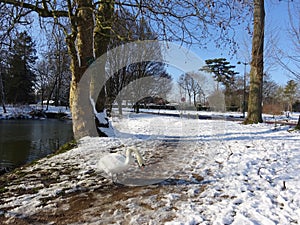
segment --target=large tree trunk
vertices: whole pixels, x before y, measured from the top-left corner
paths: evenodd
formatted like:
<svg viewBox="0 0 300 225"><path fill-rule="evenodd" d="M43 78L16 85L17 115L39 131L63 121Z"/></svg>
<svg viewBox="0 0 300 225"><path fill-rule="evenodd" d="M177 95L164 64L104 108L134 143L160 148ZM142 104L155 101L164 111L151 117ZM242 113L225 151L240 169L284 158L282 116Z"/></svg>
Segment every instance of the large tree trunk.
<svg viewBox="0 0 300 225"><path fill-rule="evenodd" d="M298 119L297 126L296 124L295 130L300 130L300 117L299 115Z"/></svg>
<svg viewBox="0 0 300 225"><path fill-rule="evenodd" d="M91 95L94 101L96 99L95 112L97 115L97 125L99 129L98 132L100 136L110 136L112 129L111 125L106 117L107 116L105 111L107 94L106 93L106 82L108 78L106 74L105 67L107 58L105 54L107 52L111 34L112 26L112 21L114 10L114 0L110 0L108 1L104 1L100 4L95 16L96 20L96 25L94 31L94 49L97 60L96 64L97 70L95 74L93 74L91 87L92 91Z"/></svg>
<svg viewBox="0 0 300 225"><path fill-rule="evenodd" d="M70 106L72 114L74 138L78 139L85 136L98 136L95 124L95 118L92 107L90 103L90 80L88 76L83 76L90 63L94 60L93 51L93 38L94 20L93 15L92 0L78 0L78 13L75 20L72 20L72 34L67 37L67 42L71 59L71 64L72 78L70 90Z"/></svg>
<svg viewBox="0 0 300 225"><path fill-rule="evenodd" d="M121 117L122 114L122 101L123 103L122 98L118 97L116 99L118 107L118 112Z"/></svg>
<svg viewBox="0 0 300 225"><path fill-rule="evenodd" d="M248 106L248 113L247 117L245 121L246 124L253 123L258 123L262 122L262 96L263 76L263 72L264 68L263 61L264 36L264 25L265 19L264 0L254 0L254 26L252 42L252 56L250 76L250 88Z"/></svg>

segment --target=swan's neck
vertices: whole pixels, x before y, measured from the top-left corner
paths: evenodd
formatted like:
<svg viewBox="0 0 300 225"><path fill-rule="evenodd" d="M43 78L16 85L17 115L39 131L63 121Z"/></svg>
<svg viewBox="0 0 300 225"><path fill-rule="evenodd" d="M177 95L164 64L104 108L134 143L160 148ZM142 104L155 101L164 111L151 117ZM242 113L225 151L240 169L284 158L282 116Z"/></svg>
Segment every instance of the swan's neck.
<svg viewBox="0 0 300 225"><path fill-rule="evenodd" d="M132 161L133 163L132 153L134 150L130 148L131 149L127 149L126 152L126 156L125 165L127 165L131 163Z"/></svg>
<svg viewBox="0 0 300 225"><path fill-rule="evenodd" d="M138 162L139 166L143 166L144 164L144 163L143 159L140 153L137 149L133 148L130 148L126 150L126 159L125 163L126 165L132 162L133 160L132 156L132 152L134 152Z"/></svg>

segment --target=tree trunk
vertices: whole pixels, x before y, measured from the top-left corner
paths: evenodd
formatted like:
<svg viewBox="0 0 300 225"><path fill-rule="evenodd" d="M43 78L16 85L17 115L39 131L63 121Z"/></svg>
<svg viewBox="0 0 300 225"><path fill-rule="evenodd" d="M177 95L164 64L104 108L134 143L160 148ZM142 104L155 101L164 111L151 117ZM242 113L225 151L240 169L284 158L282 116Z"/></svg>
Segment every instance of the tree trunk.
<svg viewBox="0 0 300 225"><path fill-rule="evenodd" d="M0 71L0 87L1 101L4 114L5 113L7 113L7 111L5 105L5 96L3 84L2 74Z"/></svg>
<svg viewBox="0 0 300 225"><path fill-rule="evenodd" d="M94 112L90 103L90 77L86 76L83 76L90 63L94 59L93 52L93 36L94 22L92 4L92 0L78 0L78 13L75 20L71 20L72 26L72 34L67 37L67 42L69 54L71 55L71 66L72 78L70 90L70 106L72 114L74 138L79 139L85 136L98 136L95 124L95 117Z"/></svg>
<svg viewBox="0 0 300 225"><path fill-rule="evenodd" d="M97 64L96 62L97 69L96 73L92 75L91 94L92 98L96 99L96 103L95 108L97 114L104 114L104 116L97 117L97 125L99 128L98 132L100 136L108 136L104 130L112 129L111 125L106 117L107 116L105 111L106 101L106 83L107 79L105 67L107 58L105 54L107 52L111 34L112 20L113 15L114 11L114 0L109 0L100 4L98 10L96 14L96 25L94 31L94 47L95 55L97 59Z"/></svg>
<svg viewBox="0 0 300 225"><path fill-rule="evenodd" d="M122 113L122 99L119 97L118 96L116 100L117 102L118 108L118 112L121 117Z"/></svg>
<svg viewBox="0 0 300 225"><path fill-rule="evenodd" d="M140 106L139 108L139 103L137 103L134 105L134 109L135 113L139 114L137 113L141 112L139 110Z"/></svg>
<svg viewBox="0 0 300 225"><path fill-rule="evenodd" d="M41 91L41 105L43 111L44 109L44 102L43 104L44 96L44 88L42 88Z"/></svg>
<svg viewBox="0 0 300 225"><path fill-rule="evenodd" d="M299 116L297 124L295 128L295 130L300 130L300 116Z"/></svg>
<svg viewBox="0 0 300 225"><path fill-rule="evenodd" d="M262 122L262 97L263 75L264 66L263 59L264 37L264 23L265 19L264 0L254 0L254 26L252 42L252 56L250 76L250 88L248 106L248 113L247 117L245 121L246 124L258 123Z"/></svg>
<svg viewBox="0 0 300 225"><path fill-rule="evenodd" d="M55 81L49 94L47 99L46 106L46 112L48 109L50 100L51 100L54 90L57 84L57 76L56 74Z"/></svg>
<svg viewBox="0 0 300 225"><path fill-rule="evenodd" d="M197 108L197 100L196 99L197 95L195 91L193 93L193 97L194 107Z"/></svg>
<svg viewBox="0 0 300 225"><path fill-rule="evenodd" d="M97 81L97 87L99 82L105 86L100 86L98 90L95 94L99 94L96 99L97 100L96 105L98 112L103 112L105 108L106 98L105 83L106 79L105 68L106 58L104 54L107 52L111 34L112 24L112 19L114 11L114 0L109 0L100 4L98 10L96 14L96 26L94 32L94 44L95 54L96 58L102 57L102 63L101 68L98 68L98 72L99 76L96 77Z"/></svg>

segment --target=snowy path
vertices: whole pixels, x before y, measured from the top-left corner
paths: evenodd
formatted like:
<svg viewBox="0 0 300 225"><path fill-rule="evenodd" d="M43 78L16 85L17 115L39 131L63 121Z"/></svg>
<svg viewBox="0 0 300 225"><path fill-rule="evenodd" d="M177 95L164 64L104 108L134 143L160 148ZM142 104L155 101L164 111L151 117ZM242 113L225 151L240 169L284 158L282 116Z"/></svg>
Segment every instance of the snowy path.
<svg viewBox="0 0 300 225"><path fill-rule="evenodd" d="M270 125L243 126L235 122L194 120L171 118L158 118L154 116L140 116L135 119L114 121L114 125L119 129L118 138L84 138L78 148L43 160L14 174L10 174L0 178L0 224L7 224L169 224L266 224L300 224L300 133L287 133L287 127L280 127L276 129ZM151 184L144 186L115 186L96 167L97 160L106 152L122 150L124 146L143 146L143 155L148 164L145 171L136 173L139 168L133 168L129 173L137 179L144 179L169 178L158 184ZM129 176L123 175L125 180Z"/></svg>

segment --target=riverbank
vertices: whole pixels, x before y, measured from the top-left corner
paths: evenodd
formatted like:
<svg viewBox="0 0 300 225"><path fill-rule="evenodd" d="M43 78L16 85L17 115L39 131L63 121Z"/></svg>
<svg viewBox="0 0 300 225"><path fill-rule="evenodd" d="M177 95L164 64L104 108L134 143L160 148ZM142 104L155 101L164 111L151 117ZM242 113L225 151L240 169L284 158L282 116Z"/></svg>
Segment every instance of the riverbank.
<svg viewBox="0 0 300 225"><path fill-rule="evenodd" d="M113 123L116 129L116 138L84 138L79 142L78 147L58 155L42 159L27 167L21 168L0 178L0 224L146 224L199 224L203 225L212 224L260 224L264 225L277 224L300 224L300 181L299 177L300 153L300 134L296 132L288 132L289 127L264 124L246 126L234 121L210 120L193 120L185 118L167 117L141 114L137 115L132 114L130 117L116 118ZM145 172L133 165L132 172L121 175L131 179L131 186L117 185L113 184L109 176L98 170L97 163L100 158L111 152L123 152L126 146L138 146L145 160ZM150 183L140 187L136 176L141 176ZM151 183L158 173L165 176L165 180Z"/></svg>
<svg viewBox="0 0 300 225"><path fill-rule="evenodd" d="M0 110L0 120L7 119L7 120L16 119L44 119L48 118L63 119L71 119L71 114L69 108L68 108L64 106L49 106L47 110L46 111L46 107L42 107L39 105L31 105L15 106L11 106L10 105L6 106L6 108L7 112L5 114L2 107Z"/></svg>
<svg viewBox="0 0 300 225"><path fill-rule="evenodd" d="M9 120L0 120L0 175L4 173L8 172L17 167L41 158L52 153L65 143L70 141L73 139L72 122L71 120L45 119L24 119L20 120L13 119Z"/></svg>

